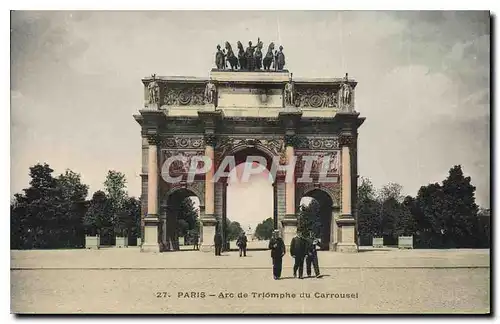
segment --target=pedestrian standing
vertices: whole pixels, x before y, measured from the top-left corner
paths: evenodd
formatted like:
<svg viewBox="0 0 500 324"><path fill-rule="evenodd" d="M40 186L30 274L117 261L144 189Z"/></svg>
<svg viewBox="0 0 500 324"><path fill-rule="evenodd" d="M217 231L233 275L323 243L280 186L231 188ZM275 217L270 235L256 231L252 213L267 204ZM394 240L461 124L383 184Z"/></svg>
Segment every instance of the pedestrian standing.
<svg viewBox="0 0 500 324"><path fill-rule="evenodd" d="M239 256L241 257L243 253L244 258L245 256L246 258L247 241L247 238L244 232L241 232L238 238L236 243L239 248Z"/></svg>
<svg viewBox="0 0 500 324"><path fill-rule="evenodd" d="M269 248L271 251L271 255L273 266L273 276L275 280L280 279L282 270L282 259L286 252L285 245L282 239L279 235L279 231L274 229L273 235L269 243Z"/></svg>
<svg viewBox="0 0 500 324"><path fill-rule="evenodd" d="M301 231L297 231L297 235L292 239L290 247L290 251L291 255L294 259L293 275L296 279L297 275L297 269L298 273L299 279L303 279L303 275L304 259L307 253L308 245L307 241L302 235Z"/></svg>
<svg viewBox="0 0 500 324"><path fill-rule="evenodd" d="M320 272L319 268L318 255L317 251L320 247L319 242L320 241L311 236L310 237L310 243L308 246L308 253L306 257L306 272L308 277L310 277L312 272L311 265L313 265L316 278L320 277Z"/></svg>
<svg viewBox="0 0 500 324"><path fill-rule="evenodd" d="M220 256L221 255L222 243L222 235L217 231L214 237L215 253L216 256Z"/></svg>

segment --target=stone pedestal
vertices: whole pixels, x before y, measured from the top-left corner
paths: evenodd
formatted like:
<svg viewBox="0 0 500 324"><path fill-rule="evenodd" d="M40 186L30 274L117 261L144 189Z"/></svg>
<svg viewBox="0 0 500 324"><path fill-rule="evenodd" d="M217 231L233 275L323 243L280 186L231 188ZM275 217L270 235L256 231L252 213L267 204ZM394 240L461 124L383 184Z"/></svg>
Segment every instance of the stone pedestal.
<svg viewBox="0 0 500 324"><path fill-rule="evenodd" d="M287 251L291 243L292 239L296 236L297 232L297 222L298 222L295 214L287 214L283 220L282 221L283 237L282 237L286 247L287 247Z"/></svg>
<svg viewBox="0 0 500 324"><path fill-rule="evenodd" d="M214 245L214 238L216 231L216 226L217 222L214 216L205 215L207 216L201 219L202 227L202 233L201 242L199 250L202 252L213 252L215 248Z"/></svg>
<svg viewBox="0 0 500 324"><path fill-rule="evenodd" d="M145 234L144 237L144 241L141 247L141 252L160 252L160 246L158 238L158 231L159 219L156 217L147 216L149 217L144 218L144 230Z"/></svg>
<svg viewBox="0 0 500 324"><path fill-rule="evenodd" d="M123 237L117 236L115 239L115 246L118 248L123 248L128 247L128 237Z"/></svg>
<svg viewBox="0 0 500 324"><path fill-rule="evenodd" d="M355 239L355 226L356 220L349 215L342 215L342 217L337 220L338 232L338 242L336 248L337 252L358 252L358 248Z"/></svg>

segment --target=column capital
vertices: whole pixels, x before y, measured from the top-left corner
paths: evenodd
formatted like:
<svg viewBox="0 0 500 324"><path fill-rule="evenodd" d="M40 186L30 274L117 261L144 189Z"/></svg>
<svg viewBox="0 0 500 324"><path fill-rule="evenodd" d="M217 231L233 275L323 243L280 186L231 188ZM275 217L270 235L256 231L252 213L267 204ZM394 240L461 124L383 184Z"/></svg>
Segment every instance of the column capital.
<svg viewBox="0 0 500 324"><path fill-rule="evenodd" d="M289 146L296 147L298 143L299 139L297 135L295 134L288 134L284 136L284 141L286 146Z"/></svg>
<svg viewBox="0 0 500 324"><path fill-rule="evenodd" d="M217 137L216 135L211 133L208 133L204 135L204 141L206 145L210 146L215 147L215 146L217 142Z"/></svg>
<svg viewBox="0 0 500 324"><path fill-rule="evenodd" d="M160 136L156 133L150 133L152 134L147 134L146 137L148 141L149 145L158 145L160 144L162 140Z"/></svg>
<svg viewBox="0 0 500 324"><path fill-rule="evenodd" d="M347 133L341 133L339 136L339 145L342 146L351 146L354 144L355 138L352 133Z"/></svg>

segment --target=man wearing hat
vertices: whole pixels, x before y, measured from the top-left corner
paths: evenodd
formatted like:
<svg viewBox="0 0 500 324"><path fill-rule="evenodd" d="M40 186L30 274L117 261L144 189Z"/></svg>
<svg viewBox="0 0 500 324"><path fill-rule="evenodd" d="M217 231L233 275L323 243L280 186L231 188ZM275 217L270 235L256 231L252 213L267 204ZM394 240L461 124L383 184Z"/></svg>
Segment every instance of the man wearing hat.
<svg viewBox="0 0 500 324"><path fill-rule="evenodd" d="M309 239L310 243L308 246L308 253L306 257L306 272L308 277L310 277L312 272L311 265L313 265L315 274L317 278L320 276L320 272L319 267L317 250L320 248L320 243L318 239L315 239L312 233L310 233L310 235Z"/></svg>
<svg viewBox="0 0 500 324"><path fill-rule="evenodd" d="M303 279L303 273L304 259L308 251L308 242L301 232L301 230L297 230L297 235L292 239L290 247L290 251L291 255L295 260L293 269L293 273L294 277L297 277L297 269L298 271L299 279Z"/></svg>
<svg viewBox="0 0 500 324"><path fill-rule="evenodd" d="M282 270L282 259L285 254L285 246L283 241L279 235L279 230L274 230L271 239L269 243L269 248L271 251L271 256L273 264L273 276L275 280L280 279Z"/></svg>

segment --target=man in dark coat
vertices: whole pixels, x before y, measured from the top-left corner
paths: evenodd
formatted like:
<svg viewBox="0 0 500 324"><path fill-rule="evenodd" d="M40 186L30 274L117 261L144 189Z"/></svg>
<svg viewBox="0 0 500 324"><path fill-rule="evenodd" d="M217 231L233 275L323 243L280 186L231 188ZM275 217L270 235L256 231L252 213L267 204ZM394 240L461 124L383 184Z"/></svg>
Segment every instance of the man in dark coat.
<svg viewBox="0 0 500 324"><path fill-rule="evenodd" d="M219 231L217 231L214 237L215 253L216 256L220 256L221 255L222 243L222 236Z"/></svg>
<svg viewBox="0 0 500 324"><path fill-rule="evenodd" d="M198 250L199 248L199 236L197 232L194 232L193 235L193 248L194 250Z"/></svg>
<svg viewBox="0 0 500 324"><path fill-rule="evenodd" d="M304 259L308 251L308 243L306 239L305 239L300 231L297 231L297 235L292 239L290 247L290 251L291 255L295 260L293 270L294 277L297 277L297 271L298 269L299 279L303 279L303 273Z"/></svg>
<svg viewBox="0 0 500 324"><path fill-rule="evenodd" d="M247 242L247 238L244 232L241 232L238 238L236 243L239 248L239 255L241 258L242 254L246 257Z"/></svg>
<svg viewBox="0 0 500 324"><path fill-rule="evenodd" d="M285 245L283 241L279 235L279 231L274 229L273 235L269 243L269 248L271 251L271 256L273 264L273 276L275 280L280 279L282 270L282 259L286 252Z"/></svg>
<svg viewBox="0 0 500 324"><path fill-rule="evenodd" d="M315 266L314 267L314 271L317 278L320 277L320 273L319 266L317 250L320 248L319 244L319 240L315 239L311 234L309 240L310 244L308 246L308 253L306 257L306 272L308 277L310 277L312 272L311 265Z"/></svg>

